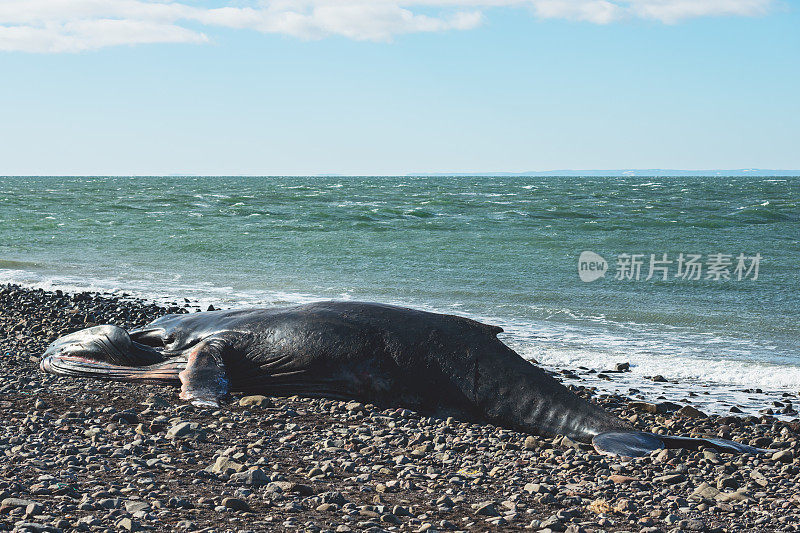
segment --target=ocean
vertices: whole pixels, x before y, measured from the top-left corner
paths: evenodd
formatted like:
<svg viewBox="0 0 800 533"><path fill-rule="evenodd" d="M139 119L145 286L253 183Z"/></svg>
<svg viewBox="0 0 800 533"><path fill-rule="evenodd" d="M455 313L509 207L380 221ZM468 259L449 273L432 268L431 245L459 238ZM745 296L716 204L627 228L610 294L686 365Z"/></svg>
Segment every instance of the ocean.
<svg viewBox="0 0 800 533"><path fill-rule="evenodd" d="M765 402L752 389L796 394L800 389L800 177L459 177L0 177L0 282L54 289L125 293L161 302L196 302L203 308L277 305L326 299L371 300L464 315L504 327L501 338L524 356L554 370L579 369L592 385L636 396L687 399L708 410L723 412L732 404L755 410ZM619 362L630 362L632 372L596 377ZM661 375L675 383L654 385L646 376Z"/></svg>

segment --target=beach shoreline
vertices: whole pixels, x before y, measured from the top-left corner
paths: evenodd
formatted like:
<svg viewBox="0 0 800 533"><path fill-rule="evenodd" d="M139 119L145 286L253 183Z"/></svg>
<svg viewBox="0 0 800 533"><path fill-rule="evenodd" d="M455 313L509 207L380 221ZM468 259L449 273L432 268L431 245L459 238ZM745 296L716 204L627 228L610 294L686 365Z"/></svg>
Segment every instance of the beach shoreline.
<svg viewBox="0 0 800 533"><path fill-rule="evenodd" d="M644 430L674 434L728 438L776 451L763 456L735 456L707 451L670 450L630 462L598 455L591 447L563 439L541 439L493 426L430 418L404 409L384 409L359 403L294 397L248 400L237 394L217 410L200 410L177 400L177 388L50 376L38 371L38 358L48 343L61 335L96 324L111 323L128 328L141 326L168 312L193 312L198 306L189 300L167 307L130 298L92 293L66 293L0 285L1 410L5 422L0 441L6 460L0 467L0 530L18 528L189 530L385 530L396 531L518 529L561 531L800 531L800 423L767 415L725 416L700 414L678 403L610 394L596 395L581 376L561 368L566 385ZM792 410L793 399L786 392L774 410Z"/></svg>

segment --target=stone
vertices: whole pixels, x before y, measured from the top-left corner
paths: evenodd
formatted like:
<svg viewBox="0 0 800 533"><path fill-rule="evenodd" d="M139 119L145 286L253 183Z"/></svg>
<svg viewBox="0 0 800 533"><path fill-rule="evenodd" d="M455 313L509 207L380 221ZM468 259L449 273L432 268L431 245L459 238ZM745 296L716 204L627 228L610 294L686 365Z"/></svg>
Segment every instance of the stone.
<svg viewBox="0 0 800 533"><path fill-rule="evenodd" d="M263 395L252 395L243 397L239 401L239 405L243 407L250 407L252 406L266 408L270 408L274 407L274 402L270 398Z"/></svg>
<svg viewBox="0 0 800 533"><path fill-rule="evenodd" d="M318 496L323 503L332 504L340 506L344 506L347 502L347 501L341 492L334 491L324 492ZM398 515L397 509L393 510L393 514Z"/></svg>
<svg viewBox="0 0 800 533"><path fill-rule="evenodd" d="M704 449L703 452L704 459L714 464L718 464L719 463L719 459L717 453L712 450L706 449Z"/></svg>
<svg viewBox="0 0 800 533"><path fill-rule="evenodd" d="M615 366L615 371L618 372L625 372L630 371L630 363L626 362L622 363L617 363Z"/></svg>
<svg viewBox="0 0 800 533"><path fill-rule="evenodd" d="M255 468L245 471L231 474L230 480L235 483L240 483L252 486L260 486L269 484L269 479L265 472L259 468Z"/></svg>
<svg viewBox="0 0 800 533"><path fill-rule="evenodd" d="M696 519L686 519L684 520L680 520L676 525L681 529L687 531L706 531L706 524L702 520Z"/></svg>
<svg viewBox="0 0 800 533"><path fill-rule="evenodd" d="M742 491L736 491L734 492L722 492L718 494L715 498L716 501L721 502L749 502L753 500L746 492Z"/></svg>
<svg viewBox="0 0 800 533"><path fill-rule="evenodd" d="M436 500L436 505L439 506L452 507L454 504L453 500L449 497L449 496L445 495Z"/></svg>
<svg viewBox="0 0 800 533"><path fill-rule="evenodd" d="M657 409L658 413L670 413L679 410L682 406L676 403L668 401L662 401L657 404Z"/></svg>
<svg viewBox="0 0 800 533"><path fill-rule="evenodd" d="M194 422L180 422L170 427L165 436L172 439L178 438L199 437L203 432L201 429L199 424Z"/></svg>
<svg viewBox="0 0 800 533"><path fill-rule="evenodd" d="M61 529L47 524L25 521L20 521L15 524L13 531L15 533L61 533Z"/></svg>
<svg viewBox="0 0 800 533"><path fill-rule="evenodd" d="M161 396L157 395L150 395L142 404L147 405L153 408L163 408L170 407L174 404Z"/></svg>
<svg viewBox="0 0 800 533"><path fill-rule="evenodd" d="M720 494L720 491L707 483L703 482L693 491L689 497L689 499L704 501L714 501L716 497Z"/></svg>
<svg viewBox="0 0 800 533"><path fill-rule="evenodd" d="M674 473L672 474L667 474L662 476L654 477L653 481L669 484L675 484L684 481L684 474Z"/></svg>
<svg viewBox="0 0 800 533"><path fill-rule="evenodd" d="M400 524L401 520L397 517L394 515L390 513L385 513L380 516L380 521L385 523L394 524Z"/></svg>
<svg viewBox="0 0 800 533"><path fill-rule="evenodd" d="M249 511L250 508L246 501L242 499L233 497L228 497L223 499L222 504L225 508L235 511Z"/></svg>
<svg viewBox="0 0 800 533"><path fill-rule="evenodd" d="M554 515L541 522L539 527L543 529L549 529L552 531L564 531L565 527L561 520L556 516Z"/></svg>
<svg viewBox="0 0 800 533"><path fill-rule="evenodd" d="M137 522L131 519L132 518L127 518L123 518L116 523L116 528L119 530L124 530L134 532L140 529Z"/></svg>
<svg viewBox="0 0 800 533"><path fill-rule="evenodd" d="M785 463L792 463L793 459L794 459L792 450L782 450L776 452L772 454L771 458L773 461Z"/></svg>
<svg viewBox="0 0 800 533"><path fill-rule="evenodd" d="M541 490L541 484L537 483L527 483L523 488L523 490L531 494L543 492Z"/></svg>
<svg viewBox="0 0 800 533"><path fill-rule="evenodd" d="M676 414L680 416L692 418L707 418L706 414L692 406L688 405L682 407L678 410Z"/></svg>
<svg viewBox="0 0 800 533"><path fill-rule="evenodd" d="M25 512L26 516L33 516L38 515L42 513L44 508L42 504L34 502L26 506L26 510Z"/></svg>
<svg viewBox="0 0 800 533"><path fill-rule="evenodd" d="M664 463L669 461L672 455L669 449L665 448L655 453L654 459L655 461Z"/></svg>
<svg viewBox="0 0 800 533"><path fill-rule="evenodd" d="M766 487L769 485L769 481L765 475L758 469L755 469L750 472L750 477L754 482L762 487Z"/></svg>
<svg viewBox="0 0 800 533"><path fill-rule="evenodd" d="M237 472L241 472L245 466L233 460L226 456L218 456L215 463L211 468L211 472L216 473L231 474Z"/></svg>
<svg viewBox="0 0 800 533"><path fill-rule="evenodd" d="M144 501L138 500L127 500L124 504L126 511L131 514L142 511L148 511L151 507L149 503Z"/></svg>
<svg viewBox="0 0 800 533"><path fill-rule="evenodd" d="M638 478L617 474L613 474L608 476L609 480L616 484L624 484L639 480Z"/></svg>
<svg viewBox="0 0 800 533"><path fill-rule="evenodd" d="M633 511L635 507L633 503L629 499L621 498L616 503L614 507L614 511L621 514L627 514Z"/></svg>
<svg viewBox="0 0 800 533"><path fill-rule="evenodd" d="M605 499L599 498L591 502L587 507L588 510L594 513L599 514L609 514L613 512L613 508Z"/></svg>
<svg viewBox="0 0 800 533"><path fill-rule="evenodd" d="M727 488L730 489L737 489L739 486L739 482L732 477L722 477L717 480L717 489L722 490Z"/></svg>
<svg viewBox="0 0 800 533"><path fill-rule="evenodd" d="M30 505L34 504L37 505L42 505L38 502L24 499L16 498L9 497L4 499L0 503L0 512L6 512L9 510L17 508L26 508Z"/></svg>
<svg viewBox="0 0 800 533"><path fill-rule="evenodd" d="M634 409L640 411L654 414L658 412L658 408L656 404L648 402L638 401L628 403L628 406Z"/></svg>
<svg viewBox="0 0 800 533"><path fill-rule="evenodd" d="M291 489L291 492L298 494L302 496L312 496L315 492L312 486L299 483L294 483Z"/></svg>
<svg viewBox="0 0 800 533"><path fill-rule="evenodd" d="M527 436L524 441L523 446L526 450L533 450L538 448L541 446L541 442L537 438L533 436Z"/></svg>
<svg viewBox="0 0 800 533"><path fill-rule="evenodd" d="M473 507L478 515L493 517L500 516L500 514L497 509L494 502L488 501L473 505Z"/></svg>
<svg viewBox="0 0 800 533"><path fill-rule="evenodd" d="M349 401L345 406L345 410L351 413L365 412L365 408L363 404L359 402L353 401Z"/></svg>

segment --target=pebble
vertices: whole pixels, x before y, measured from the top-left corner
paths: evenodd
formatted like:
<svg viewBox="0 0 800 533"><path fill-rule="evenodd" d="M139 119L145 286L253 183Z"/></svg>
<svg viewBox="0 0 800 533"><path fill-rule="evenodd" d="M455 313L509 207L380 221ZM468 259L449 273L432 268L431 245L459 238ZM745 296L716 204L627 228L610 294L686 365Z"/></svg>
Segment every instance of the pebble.
<svg viewBox="0 0 800 533"><path fill-rule="evenodd" d="M692 406L687 405L679 409L676 414L679 416L694 418L706 418L707 416L706 414Z"/></svg>
<svg viewBox="0 0 800 533"><path fill-rule="evenodd" d="M170 427L166 434L166 438L174 438L197 437L203 433L199 424L194 422L181 422Z"/></svg>
<svg viewBox="0 0 800 533"><path fill-rule="evenodd" d="M239 498L231 497L227 497L222 500L222 505L226 508L235 511L248 511L250 508L248 504L245 500Z"/></svg>
<svg viewBox="0 0 800 533"><path fill-rule="evenodd" d="M230 477L231 482L238 483L242 483L246 485L257 486L267 485L269 483L269 479L266 473L259 468L254 468L249 470L232 474Z"/></svg>
<svg viewBox="0 0 800 533"><path fill-rule="evenodd" d="M241 464L226 456L219 456L211 468L211 472L216 473L230 474L240 472L244 469L244 465Z"/></svg>
<svg viewBox="0 0 800 533"><path fill-rule="evenodd" d="M261 395L252 395L243 397L239 401L239 405L243 407L256 406L254 407L271 408L275 406L271 399L265 396Z"/></svg>

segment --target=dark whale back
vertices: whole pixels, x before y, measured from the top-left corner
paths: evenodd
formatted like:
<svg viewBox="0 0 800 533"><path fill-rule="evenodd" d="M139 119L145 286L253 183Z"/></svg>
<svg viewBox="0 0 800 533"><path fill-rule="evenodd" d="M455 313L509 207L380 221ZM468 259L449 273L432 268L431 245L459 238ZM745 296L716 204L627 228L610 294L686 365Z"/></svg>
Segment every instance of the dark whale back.
<svg viewBox="0 0 800 533"><path fill-rule="evenodd" d="M531 364L496 338L502 328L462 317L374 303L335 301L272 309L251 309L165 316L131 336L161 334L165 340L165 353L177 353L210 336L225 338L231 345L224 362L233 390L280 394L299 394L357 399L378 404L399 405L444 416L450 414L548 436L562 434L584 441L603 431L629 428L622 421L575 395L541 369Z"/></svg>
<svg viewBox="0 0 800 533"><path fill-rule="evenodd" d="M634 430L628 424L570 391L540 368L525 360L496 337L503 329L466 318L380 304L357 302L322 302L284 308L236 310L165 316L130 334L113 325L97 326L58 338L48 348L39 366L45 371L68 376L89 376L126 381L149 380L182 383L180 397L197 405L218 406L218 399L232 389L265 394L321 396L344 399L357 399L385 406L401 406L442 416L451 415L544 436L564 435L591 444L602 453L634 457L665 447L696 448L703 445L730 452L760 452L754 448L726 440L664 436Z"/></svg>

